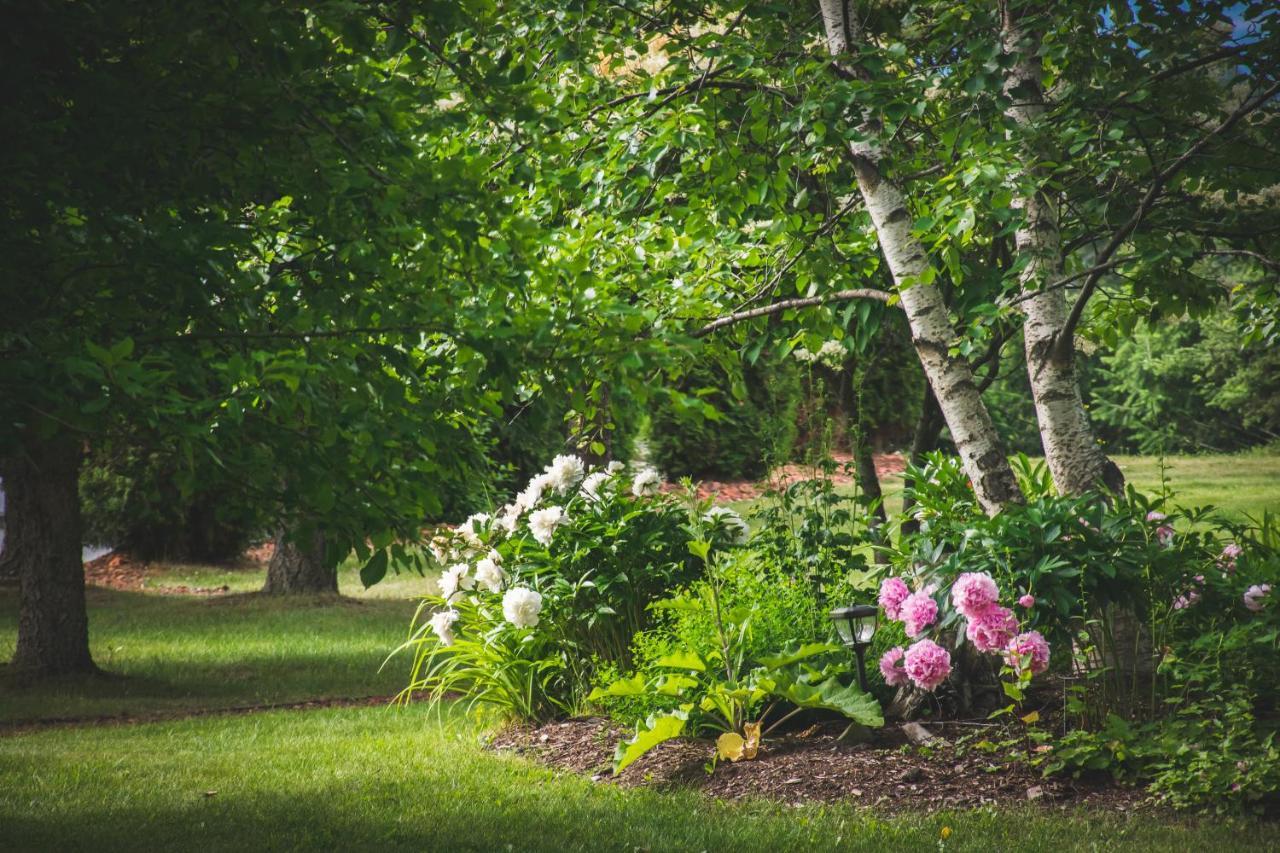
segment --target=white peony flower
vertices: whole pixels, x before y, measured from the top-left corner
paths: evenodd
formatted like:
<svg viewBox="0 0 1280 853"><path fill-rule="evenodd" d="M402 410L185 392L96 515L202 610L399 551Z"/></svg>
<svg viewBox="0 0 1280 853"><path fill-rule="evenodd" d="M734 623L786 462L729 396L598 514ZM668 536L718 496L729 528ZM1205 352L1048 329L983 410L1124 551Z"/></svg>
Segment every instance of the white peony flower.
<svg viewBox="0 0 1280 853"><path fill-rule="evenodd" d="M521 513L531 510L537 505L549 483L549 477L545 472L532 478L524 490L516 498L515 505Z"/></svg>
<svg viewBox="0 0 1280 853"><path fill-rule="evenodd" d="M458 528L458 532L469 541L477 541L479 531L485 528L491 519L489 515L485 513L475 513L467 518Z"/></svg>
<svg viewBox="0 0 1280 853"><path fill-rule="evenodd" d="M539 623L539 615L542 608L542 596L537 592L525 587L516 587L507 591L503 599L503 610L504 616L511 624L521 628L533 628Z"/></svg>
<svg viewBox="0 0 1280 853"><path fill-rule="evenodd" d="M584 478L585 466L581 458L573 455L560 455L555 457L553 461L544 472L548 479L546 484L559 494L566 494Z"/></svg>
<svg viewBox="0 0 1280 853"><path fill-rule="evenodd" d="M704 520L718 528L724 529L729 534L731 543L738 545L746 544L750 535L750 528L743 518L731 508L722 506L713 506L704 516Z"/></svg>
<svg viewBox="0 0 1280 853"><path fill-rule="evenodd" d="M657 494L661 483L661 476L655 469L647 468L637 473L633 481L632 488L633 495L637 497L650 496Z"/></svg>
<svg viewBox="0 0 1280 853"><path fill-rule="evenodd" d="M459 620L460 614L455 610L450 610L435 612L429 623L432 630L437 636L442 644L446 646L452 645L455 638L451 626Z"/></svg>
<svg viewBox="0 0 1280 853"><path fill-rule="evenodd" d="M494 557L496 552L479 560L475 566L474 577L477 584L494 593L500 591L502 583L505 579L505 574Z"/></svg>
<svg viewBox="0 0 1280 853"><path fill-rule="evenodd" d="M454 596L461 590L469 590L474 588L474 579L468 576L469 566L465 563L456 563L443 573L439 581L441 595L448 601L453 600Z"/></svg>
<svg viewBox="0 0 1280 853"><path fill-rule="evenodd" d="M791 354L798 361L804 363L810 363L816 360L817 356L806 348L801 346L794 349Z"/></svg>
<svg viewBox="0 0 1280 853"><path fill-rule="evenodd" d="M604 471L597 471L587 476L583 481L580 492L585 497L590 500L595 501L599 499L600 495L600 491L604 484L611 479L611 475Z"/></svg>
<svg viewBox="0 0 1280 853"><path fill-rule="evenodd" d="M504 535L509 536L514 534L521 514L520 508L514 504L508 504L501 509L497 514L495 520L495 530L502 532Z"/></svg>
<svg viewBox="0 0 1280 853"><path fill-rule="evenodd" d="M619 473L625 470L626 466L625 464L616 460L612 460L605 467L606 472L611 475Z"/></svg>
<svg viewBox="0 0 1280 853"><path fill-rule="evenodd" d="M557 527L564 523L566 519L563 509L556 506L551 506L532 512L529 517L529 527L534 538L544 546L549 545Z"/></svg>

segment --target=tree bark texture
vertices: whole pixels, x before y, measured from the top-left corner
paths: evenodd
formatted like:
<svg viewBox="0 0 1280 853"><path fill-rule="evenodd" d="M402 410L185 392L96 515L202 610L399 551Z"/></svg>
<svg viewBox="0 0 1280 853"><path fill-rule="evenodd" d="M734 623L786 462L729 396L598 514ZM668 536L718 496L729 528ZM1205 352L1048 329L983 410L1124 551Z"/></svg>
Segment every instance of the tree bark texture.
<svg viewBox="0 0 1280 853"><path fill-rule="evenodd" d="M12 664L15 671L36 676L53 676L96 672L90 653L82 549L82 532L78 480L82 449L74 439L34 439L24 443L22 451L0 463L7 499L5 560L18 570L20 597L17 644Z"/></svg>
<svg viewBox="0 0 1280 853"><path fill-rule="evenodd" d="M914 345L927 378L945 418L978 501L989 514L995 514L1008 504L1022 501L1022 495L993 422L976 385L969 362L948 352L957 335L939 287L918 283L930 265L924 245L911 234L913 219L901 188L882 174L873 147L853 142L850 149L858 186L878 235L880 247L899 290L900 301L908 319ZM829 51L835 57L846 55L859 39L856 17L847 0L819 0Z"/></svg>
<svg viewBox="0 0 1280 853"><path fill-rule="evenodd" d="M269 563L266 582L262 592L271 595L314 594L320 593L338 594L337 569L328 565L325 558L325 539L322 531L317 528L312 534L298 538L288 536L286 531L281 530L274 539L274 553Z"/></svg>
<svg viewBox="0 0 1280 853"><path fill-rule="evenodd" d="M1014 206L1024 217L1014 236L1017 255L1027 260L1019 275L1024 323L1025 357L1045 458L1059 493L1075 495L1103 485L1115 488L1124 484L1118 470L1105 456L1094 434L1080 391L1072 342L1060 342L1069 314L1064 288L1045 288L1063 276L1063 258L1057 206L1052 197L1041 187L1034 192L1015 197ZM1006 1L1002 5L1002 41L1004 50L1014 59L1003 85L1010 104L1005 112L1025 137L1031 136L1045 109L1042 63L1039 56L1039 38L1024 23L1023 15ZM1033 143L1025 148L1025 162L1033 163L1040 159ZM1036 168L1028 165L1026 177L1041 185Z"/></svg>

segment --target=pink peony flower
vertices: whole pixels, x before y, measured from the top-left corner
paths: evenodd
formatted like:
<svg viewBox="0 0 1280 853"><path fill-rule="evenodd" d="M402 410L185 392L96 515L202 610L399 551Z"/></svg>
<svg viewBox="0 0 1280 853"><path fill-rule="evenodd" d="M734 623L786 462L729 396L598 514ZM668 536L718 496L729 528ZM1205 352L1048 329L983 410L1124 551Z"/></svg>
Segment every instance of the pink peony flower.
<svg viewBox="0 0 1280 853"><path fill-rule="evenodd" d="M952 586L951 596L954 607L965 616L971 619L975 618L998 600L999 591L995 582L987 573L962 573Z"/></svg>
<svg viewBox="0 0 1280 853"><path fill-rule="evenodd" d="M933 586L909 595L902 603L900 612L906 634L910 637L916 637L936 621L938 611L938 607L932 596Z"/></svg>
<svg viewBox="0 0 1280 853"><path fill-rule="evenodd" d="M1022 596L1018 599L1019 606L1029 609L1035 606L1036 600L1034 596L1029 593Z"/></svg>
<svg viewBox="0 0 1280 853"><path fill-rule="evenodd" d="M1146 521L1162 521L1168 517L1163 513L1154 510L1149 512L1146 517Z"/></svg>
<svg viewBox="0 0 1280 853"><path fill-rule="evenodd" d="M879 663L880 670L887 685L892 686L897 686L907 683L908 676L901 663L905 653L902 647L896 646L886 651L882 656Z"/></svg>
<svg viewBox="0 0 1280 853"><path fill-rule="evenodd" d="M1156 539L1162 545L1167 547L1172 544L1175 534L1174 528L1168 525L1162 525L1156 529Z"/></svg>
<svg viewBox="0 0 1280 853"><path fill-rule="evenodd" d="M1250 586L1243 595L1243 600L1246 607L1253 612L1259 612L1263 610L1265 606L1263 599L1269 596L1272 588L1270 584L1263 584Z"/></svg>
<svg viewBox="0 0 1280 853"><path fill-rule="evenodd" d="M998 605L992 605L969 621L966 628L966 636L979 652L1000 652L1005 648L1018 632L1018 622L1012 611Z"/></svg>
<svg viewBox="0 0 1280 853"><path fill-rule="evenodd" d="M1225 574L1229 574L1235 571L1238 557L1243 553L1243 549L1237 544L1233 542L1224 547L1217 561L1219 567Z"/></svg>
<svg viewBox="0 0 1280 853"><path fill-rule="evenodd" d="M1188 608L1198 603L1201 597L1200 591L1190 588L1187 592L1176 597L1173 603L1173 609L1180 610Z"/></svg>
<svg viewBox="0 0 1280 853"><path fill-rule="evenodd" d="M1038 631L1031 630L1018 635L1008 644L1005 657L1007 663L1018 670L1024 663L1029 663L1031 674L1039 674L1048 668L1050 656L1050 649L1048 643Z"/></svg>
<svg viewBox="0 0 1280 853"><path fill-rule="evenodd" d="M949 676L951 669L951 660L948 652L932 640L924 639L917 642L906 651L904 659L905 671L910 680L919 688L926 691L932 691Z"/></svg>
<svg viewBox="0 0 1280 853"><path fill-rule="evenodd" d="M900 614L903 602L909 597L910 591L904 581L896 577L885 578L881 585L879 595L879 603L888 618L892 620L897 620L901 618Z"/></svg>

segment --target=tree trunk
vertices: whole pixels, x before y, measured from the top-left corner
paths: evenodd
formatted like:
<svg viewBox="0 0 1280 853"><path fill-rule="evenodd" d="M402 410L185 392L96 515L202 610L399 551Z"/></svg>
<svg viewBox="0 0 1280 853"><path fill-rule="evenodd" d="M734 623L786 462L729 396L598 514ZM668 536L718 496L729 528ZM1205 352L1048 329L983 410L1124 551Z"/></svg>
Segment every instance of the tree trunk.
<svg viewBox="0 0 1280 853"><path fill-rule="evenodd" d="M274 552L268 567L267 579L262 592L271 595L314 594L338 594L337 569L328 565L325 558L325 539L322 531L317 528L308 536L300 537L300 541L292 540L283 529L274 538Z"/></svg>
<svg viewBox="0 0 1280 853"><path fill-rule="evenodd" d="M3 460L3 475L7 498L5 561L15 565L19 577L20 599L17 642L12 668L24 674L44 676L90 673L97 671L90 654L82 548L82 534L78 484L81 449L73 439L37 440L26 442L21 453Z"/></svg>
<svg viewBox="0 0 1280 853"><path fill-rule="evenodd" d="M987 513L994 514L1006 505L1023 499L1002 443L976 385L968 361L949 352L957 336L940 289L926 282L932 271L924 245L911 234L913 220L901 188L881 174L874 146L852 142L849 147L860 192L877 232L882 253L893 276L912 334L913 342L927 378L942 411L979 502ZM837 57L848 53L860 36L857 19L846 0L819 0L830 53Z"/></svg>
<svg viewBox="0 0 1280 853"><path fill-rule="evenodd" d="M1080 393L1072 342L1058 343L1069 313L1064 288L1044 289L1063 275L1063 258L1056 203L1042 187L1043 178L1033 166L1023 178L1038 187L1032 192L1015 198L1013 206L1024 214L1022 223L1015 233L1016 252L1027 261L1020 274L1026 363L1046 460L1058 492L1074 496L1104 484L1114 489L1124 485L1118 469L1106 458L1094 434ZM1045 109L1038 36L1023 27L1021 15L1004 1L1002 11L1002 44L1014 59L1003 86L1011 103L1006 112L1026 137L1032 134ZM1028 142L1024 161L1032 164L1040 159L1034 143Z"/></svg>

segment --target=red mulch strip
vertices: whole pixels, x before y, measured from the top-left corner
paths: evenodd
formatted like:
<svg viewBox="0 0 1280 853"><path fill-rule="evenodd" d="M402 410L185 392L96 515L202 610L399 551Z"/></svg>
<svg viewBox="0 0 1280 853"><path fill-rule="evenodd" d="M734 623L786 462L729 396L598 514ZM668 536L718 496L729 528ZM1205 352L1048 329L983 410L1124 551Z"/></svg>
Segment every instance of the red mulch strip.
<svg viewBox="0 0 1280 853"><path fill-rule="evenodd" d="M86 582L93 585L125 590L140 590L146 577L147 564L134 560L124 553L114 551L84 564Z"/></svg>
<svg viewBox="0 0 1280 853"><path fill-rule="evenodd" d="M822 472L814 466L792 463L775 469L766 478L758 482L704 480L697 484L698 497L704 499L709 497L721 501L734 501L754 499L767 491L781 489L796 482L821 478ZM882 478L905 470L905 459L899 454L877 454L873 456L878 476ZM834 453L832 459L840 467L830 476L834 485L851 485L855 479L851 472L852 457L847 453ZM674 484L665 484L664 491L676 491L679 487Z"/></svg>
<svg viewBox="0 0 1280 853"><path fill-rule="evenodd" d="M665 742L614 777L611 768L613 752L622 731L616 724L602 718L585 718L533 727L511 727L495 738L490 747L528 755L554 768L589 775L594 782L624 786L693 787L717 798L729 800L762 796L796 806L808 802L849 801L887 811L934 811L1034 802L1044 805L1084 807L1124 812L1143 806L1143 791L1109 784L1091 785L1067 779L1043 779L1038 772L1018 764L999 762L994 756L945 744L923 748L910 746L898 727L882 729L872 744L847 744L838 740L844 724L823 722L799 733L766 738L756 759L719 763L709 775L705 768L715 751L712 741L676 740ZM934 725L934 734L952 736L945 725Z"/></svg>

